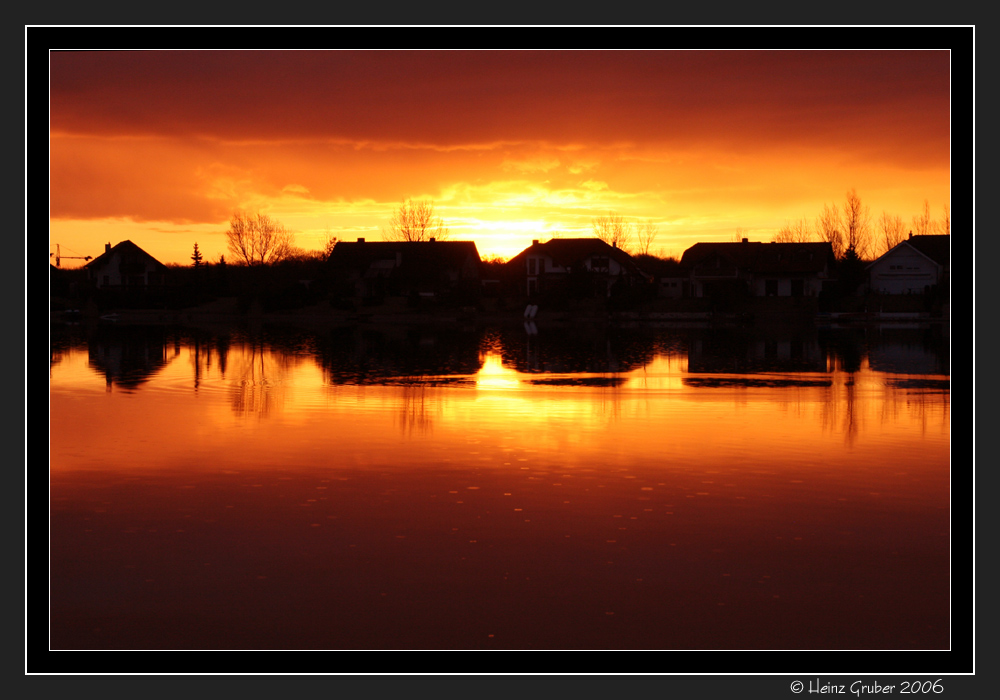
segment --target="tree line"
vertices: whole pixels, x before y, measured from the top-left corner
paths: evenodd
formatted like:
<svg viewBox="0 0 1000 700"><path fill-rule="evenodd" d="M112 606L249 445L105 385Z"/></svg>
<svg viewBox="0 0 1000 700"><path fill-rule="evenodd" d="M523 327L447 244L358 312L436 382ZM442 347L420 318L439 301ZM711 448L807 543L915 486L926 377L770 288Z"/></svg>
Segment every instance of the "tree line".
<svg viewBox="0 0 1000 700"><path fill-rule="evenodd" d="M814 227L804 218L786 224L771 238L775 242L807 242L816 240L829 242L838 260L851 255L863 260L875 259L906 239L910 233L917 235L950 234L950 218L948 208L945 204L942 220L932 219L929 202L925 198L922 212L912 217L912 225L907 227L902 217L884 211L876 218L872 216L869 206L864 204L853 187L846 195L843 204L825 204L823 210L816 218ZM736 239L741 240L742 231L738 229Z"/></svg>
<svg viewBox="0 0 1000 700"><path fill-rule="evenodd" d="M912 225L908 228L902 217L884 211L876 218L852 187L841 204L827 204L811 224L805 217L787 223L771 237L773 242L829 242L837 259L849 257L865 260L877 257L906 239L908 235L950 234L950 220L947 204L942 219L936 220L931 215L929 202L925 198L922 213L912 216ZM295 246L293 234L282 224L266 214L242 212L233 213L226 235L230 261L240 266L259 267L290 260L328 257L338 240L328 233L323 252L311 253ZM450 240L450 231L436 214L433 202L407 199L391 213L388 224L381 229L383 241L409 241ZM652 257L652 246L658 235L658 227L651 221L631 221L615 210L594 218L591 223L594 235L601 240L635 256ZM192 260L195 267L203 263L196 243ZM747 236L744 228L737 228L734 239L738 242Z"/></svg>

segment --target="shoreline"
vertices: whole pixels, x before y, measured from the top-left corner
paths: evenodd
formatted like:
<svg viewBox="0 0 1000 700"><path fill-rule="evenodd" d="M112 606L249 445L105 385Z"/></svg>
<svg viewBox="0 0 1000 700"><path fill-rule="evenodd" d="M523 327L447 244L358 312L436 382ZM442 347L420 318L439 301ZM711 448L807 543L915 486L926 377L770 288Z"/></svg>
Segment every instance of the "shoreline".
<svg viewBox="0 0 1000 700"><path fill-rule="evenodd" d="M323 329L345 326L453 325L470 326L513 325L538 326L603 325L608 324L632 327L739 326L860 327L869 325L948 324L951 318L919 312L831 312L811 314L776 313L762 314L667 311L615 311L605 312L541 311L533 318L525 318L522 313L459 309L428 312L371 309L358 311L339 310L324 306L293 310L265 312L259 309L243 312L233 309L194 308L173 310L161 309L112 309L104 313L71 311L50 311L50 325L104 324L129 325L231 326L277 324Z"/></svg>

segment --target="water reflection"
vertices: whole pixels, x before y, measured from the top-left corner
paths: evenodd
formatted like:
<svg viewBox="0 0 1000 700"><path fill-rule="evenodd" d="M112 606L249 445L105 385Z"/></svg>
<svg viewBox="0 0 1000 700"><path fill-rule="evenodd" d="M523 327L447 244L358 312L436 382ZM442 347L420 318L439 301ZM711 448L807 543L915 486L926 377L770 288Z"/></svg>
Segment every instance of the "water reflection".
<svg viewBox="0 0 1000 700"><path fill-rule="evenodd" d="M269 328L252 333L243 330L201 331L155 327L102 327L85 335L56 333L53 337L50 368L55 379L73 371L64 364L74 353L87 352L86 368L103 376L106 385L134 393L183 356L190 370L189 385L195 389L225 387L233 414L264 418L284 411L291 388L308 398L315 390L301 378L318 367L325 386L373 385L409 387L397 393L399 427L406 431L428 431L440 409L429 388L439 387L494 389L526 387L573 390L550 394L548 399L564 401L587 390L587 401L613 407L624 388L658 391L694 390L715 391L785 389L783 400L800 401L790 390L824 390L813 399L821 407L823 425L841 425L848 436L857 433L856 393L863 390L868 405L876 392L886 415L897 415L901 401L911 408L939 404L938 395L949 392L947 338L939 329L773 329L768 333L742 329L628 329L559 327L528 336L518 326L477 331L437 327L368 328L355 326L315 333ZM170 374L179 387L185 385L181 375ZM739 392L732 396L737 403L746 397Z"/></svg>
<svg viewBox="0 0 1000 700"><path fill-rule="evenodd" d="M136 328L102 327L88 339L89 366L104 376L108 390L115 386L125 391L135 391L180 354L180 348L170 341L166 332L160 328Z"/></svg>
<svg viewBox="0 0 1000 700"><path fill-rule="evenodd" d="M736 329L539 328L532 336L519 326L492 329L347 327L312 333L287 329L76 329L53 337L50 374L53 644L61 648L782 648L939 648L948 644L949 392L947 350L935 330L793 329L766 334Z"/></svg>
<svg viewBox="0 0 1000 700"><path fill-rule="evenodd" d="M327 380L331 384L354 383L413 383L427 377L475 374L481 367L479 348L480 338L476 333L453 329L400 326L374 329L361 327L338 328L316 338L317 358L324 369Z"/></svg>
<svg viewBox="0 0 1000 700"><path fill-rule="evenodd" d="M691 372L708 373L811 372L826 372L828 368L827 355L821 347L817 330L809 328L793 329L759 330L729 329L707 330L694 337L689 350L689 368Z"/></svg>

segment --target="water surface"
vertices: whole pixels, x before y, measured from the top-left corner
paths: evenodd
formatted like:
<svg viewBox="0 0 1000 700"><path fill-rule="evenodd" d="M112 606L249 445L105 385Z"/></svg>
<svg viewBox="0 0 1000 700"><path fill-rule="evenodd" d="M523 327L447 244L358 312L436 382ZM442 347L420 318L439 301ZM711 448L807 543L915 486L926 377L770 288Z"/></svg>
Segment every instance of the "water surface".
<svg viewBox="0 0 1000 700"><path fill-rule="evenodd" d="M349 328L314 333L271 328L208 331L179 328L98 326L54 329L50 375L51 647L64 649L948 649L950 366L942 328L782 329L495 328Z"/></svg>

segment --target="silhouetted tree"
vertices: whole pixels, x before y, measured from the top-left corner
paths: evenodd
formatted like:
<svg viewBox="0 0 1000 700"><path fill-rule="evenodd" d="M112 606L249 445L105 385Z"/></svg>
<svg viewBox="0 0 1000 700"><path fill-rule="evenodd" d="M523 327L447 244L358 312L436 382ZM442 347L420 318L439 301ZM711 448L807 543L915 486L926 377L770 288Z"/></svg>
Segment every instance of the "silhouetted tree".
<svg viewBox="0 0 1000 700"><path fill-rule="evenodd" d="M496 254L489 254L481 257L481 263L482 275L485 275L492 279L499 279L506 268L507 259L500 255Z"/></svg>
<svg viewBox="0 0 1000 700"><path fill-rule="evenodd" d="M824 209L817 219L816 224L817 232L821 240L825 241L830 243L836 258L840 259L843 255L845 246L842 231L840 212L835 204L831 205L824 205Z"/></svg>
<svg viewBox="0 0 1000 700"><path fill-rule="evenodd" d="M901 242L906 238L906 231L905 226L901 217L897 215L891 215L884 211L878 221L878 241L879 245L875 252L883 254Z"/></svg>
<svg viewBox="0 0 1000 700"><path fill-rule="evenodd" d="M650 255L650 248L658 233L657 226L651 222L647 221L638 226L636 235L638 246L638 254L643 255Z"/></svg>
<svg viewBox="0 0 1000 700"><path fill-rule="evenodd" d="M872 240L872 231L871 218L868 206L863 204L853 187L847 194L843 212L843 218L845 242L848 249L853 251L862 260L867 259L870 252Z"/></svg>
<svg viewBox="0 0 1000 700"><path fill-rule="evenodd" d="M324 244L323 254L325 258L329 258L332 253L335 246L338 241L338 238L328 233L326 238Z"/></svg>
<svg viewBox="0 0 1000 700"><path fill-rule="evenodd" d="M913 233L916 235L939 235L941 234L950 235L950 220L947 203L944 207L944 216L941 222L933 220L931 216L929 202L925 199L922 213L918 216L913 216Z"/></svg>
<svg viewBox="0 0 1000 700"><path fill-rule="evenodd" d="M445 240L450 237L450 231L443 225L443 221L434 215L434 205L429 201L422 201L414 202L408 198L393 212L388 225L382 229L383 239L387 241L426 241L432 238L439 240Z"/></svg>
<svg viewBox="0 0 1000 700"><path fill-rule="evenodd" d="M193 253L191 259L195 268L198 268L202 265L203 257L199 249L197 242L194 242Z"/></svg>
<svg viewBox="0 0 1000 700"><path fill-rule="evenodd" d="M855 295L865 279L865 263L852 247L848 247L838 265L838 283L840 295L846 297Z"/></svg>
<svg viewBox="0 0 1000 700"><path fill-rule="evenodd" d="M788 223L784 226L773 236L772 241L776 242L797 243L804 243L812 240L812 233L804 217L793 223Z"/></svg>
<svg viewBox="0 0 1000 700"><path fill-rule="evenodd" d="M259 213L253 214L238 212L232 216L227 234L228 248L239 264L252 267L259 267L281 261L293 252L293 236L282 224L265 214Z"/></svg>
<svg viewBox="0 0 1000 700"><path fill-rule="evenodd" d="M605 216L596 217L592 221L593 229L596 237L608 244L626 251L630 246L633 228L632 223L627 221L622 215L616 212L610 212Z"/></svg>

